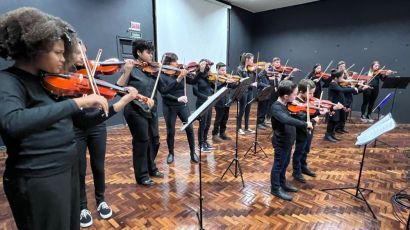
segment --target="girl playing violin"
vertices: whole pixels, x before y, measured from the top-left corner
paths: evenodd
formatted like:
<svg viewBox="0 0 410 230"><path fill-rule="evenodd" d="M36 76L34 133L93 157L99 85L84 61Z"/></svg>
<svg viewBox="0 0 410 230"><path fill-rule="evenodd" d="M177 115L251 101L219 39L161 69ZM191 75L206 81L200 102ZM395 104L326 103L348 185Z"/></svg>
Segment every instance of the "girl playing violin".
<svg viewBox="0 0 410 230"><path fill-rule="evenodd" d="M331 80L327 73L322 73L322 68L321 64L315 64L312 70L306 78L312 80L315 84L315 86L314 97L319 98L322 92L322 81L325 84L323 85L325 88L327 84L328 85Z"/></svg>
<svg viewBox="0 0 410 230"><path fill-rule="evenodd" d="M390 70L380 71L380 65L379 61L373 61L371 64L370 69L368 73L368 75L373 77L373 78L369 80L371 81L366 83L371 87L363 91L363 101L361 107L361 118L362 122L368 122L372 123L374 121L371 117L371 114L373 110L374 104L378 96L379 92L379 88L380 80L383 81L388 76L394 73L394 71ZM367 112L366 114L366 110L367 108Z"/></svg>
<svg viewBox="0 0 410 230"><path fill-rule="evenodd" d="M175 84L175 87L171 91L161 92L163 100L163 113L166 124L167 132L167 142L169 153L167 157L167 163L170 164L174 161L174 146L176 118L179 117L182 122L187 122L190 114L189 108L185 105L188 103L188 99L186 95L186 86L185 82L189 84L195 84L197 80L197 77L193 78L186 78L187 72L185 69L180 69L182 70L178 73L178 78L162 73L160 77L164 82L167 85ZM185 129L189 145L190 151L190 157L192 162L197 163L199 162L198 156L195 152L195 145L194 134L192 124ZM178 56L174 53L169 52L164 54L164 65L178 66L177 65ZM184 77L186 81L181 81Z"/></svg>
<svg viewBox="0 0 410 230"><path fill-rule="evenodd" d="M240 99L240 103L239 114L237 121L237 125L238 129L237 132L243 136L246 132L251 133L255 133L255 131L249 128L249 117L251 108L251 104L247 105L253 98L253 89L257 86L257 82L255 80L256 75L255 71L251 71L246 67L254 65L253 60L254 62L254 55L250 53L244 53L241 57L240 64L237 69L237 73L241 78L245 78L249 77L253 83L249 86L247 90ZM242 129L242 120L243 116L245 123L245 130Z"/></svg>
<svg viewBox="0 0 410 230"><path fill-rule="evenodd" d="M208 75L210 68L208 64L206 59L202 59L199 63L199 68L197 74L198 79L196 84L193 87L193 93L197 98L196 104L196 108L199 108L208 98L210 96L214 93L214 83L208 80ZM212 145L207 141L207 137L210 126L212 115L212 108L203 115L199 125L198 134L198 144L203 152L209 152L214 149Z"/></svg>
<svg viewBox="0 0 410 230"><path fill-rule="evenodd" d="M136 89L132 90L117 103L110 107L104 97L95 94L78 98L57 100L44 90L42 83L42 72L59 73L65 70L67 65L72 63L74 52L78 43L73 29L69 24L58 18L44 13L34 8L19 8L0 16L0 54L2 58L15 60L13 66L0 72L0 132L7 148L8 157L4 174L4 189L12 211L18 229L80 229L79 218L80 214L78 160L73 123L77 125L85 124L90 126L97 124L124 107L126 103L134 99L137 94ZM92 116L81 111L88 108L100 108L100 111ZM103 113L110 115L103 117Z"/></svg>

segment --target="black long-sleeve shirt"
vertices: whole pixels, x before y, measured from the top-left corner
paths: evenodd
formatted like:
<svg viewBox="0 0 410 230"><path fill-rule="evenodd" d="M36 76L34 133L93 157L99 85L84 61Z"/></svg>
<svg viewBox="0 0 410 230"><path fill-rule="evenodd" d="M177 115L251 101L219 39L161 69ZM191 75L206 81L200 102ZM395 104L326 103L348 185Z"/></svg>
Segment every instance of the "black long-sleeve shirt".
<svg viewBox="0 0 410 230"><path fill-rule="evenodd" d="M379 74L373 79L373 80L369 82L369 86L373 87L374 88L378 87L376 88L378 88L380 84L380 81L384 81L388 76L387 75Z"/></svg>
<svg viewBox="0 0 410 230"><path fill-rule="evenodd" d="M73 123L77 120L82 120L78 125L86 124L85 128L100 119L105 120L102 116L102 112L96 116L80 116L81 111L72 99L57 101L46 92L43 87L41 81L41 76L34 75L14 67L0 71L0 132L6 146L8 157L6 161L6 168L5 173L36 177L52 175L64 171L77 162L77 151L73 127ZM114 112L111 106L110 113Z"/></svg>
<svg viewBox="0 0 410 230"><path fill-rule="evenodd" d="M197 100L196 105L201 104L207 100L209 96L213 95L215 89L215 85L208 80L207 77L208 72L206 71L203 73L199 72L198 74L198 78L196 84L193 85L193 93L197 98Z"/></svg>
<svg viewBox="0 0 410 230"><path fill-rule="evenodd" d="M271 109L272 119L271 117L272 124L272 128L274 132L273 138L275 138L278 144L283 146L287 145L291 145L294 143L296 136L296 127L303 129L307 129L307 123L292 117L289 112L286 106L279 102L280 101L276 101L271 105Z"/></svg>
<svg viewBox="0 0 410 230"><path fill-rule="evenodd" d="M184 105L184 103L178 101L178 98L185 95L184 88L184 80L178 83L177 81L177 77L175 76L169 76L165 74L161 74L160 77L164 84L168 86L172 85L174 87L167 87L172 89L168 90L160 91L163 99L163 104L170 106L173 106ZM196 84L197 80L198 80L198 76L193 78L187 77L186 78L186 83L191 85Z"/></svg>

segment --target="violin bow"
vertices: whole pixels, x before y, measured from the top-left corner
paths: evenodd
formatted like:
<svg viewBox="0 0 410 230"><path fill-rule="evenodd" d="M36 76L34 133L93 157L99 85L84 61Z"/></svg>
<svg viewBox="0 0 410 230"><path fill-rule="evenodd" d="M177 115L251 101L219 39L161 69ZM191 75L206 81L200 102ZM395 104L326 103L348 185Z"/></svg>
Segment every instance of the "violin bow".
<svg viewBox="0 0 410 230"><path fill-rule="evenodd" d="M319 82L321 80L324 74L328 69L329 67L330 69L330 67L333 62L333 61L332 59L326 68L321 74L320 79L319 77Z"/></svg>
<svg viewBox="0 0 410 230"><path fill-rule="evenodd" d="M184 78L184 96L187 97L187 88L186 79L186 75ZM185 57L184 59L184 67L185 65ZM185 105L186 107L186 102Z"/></svg>
<svg viewBox="0 0 410 230"><path fill-rule="evenodd" d="M99 89L98 89L96 80L95 80L94 76L96 72L97 66L99 65L99 61L101 57L102 53L102 49L99 49L97 53L96 60L95 58L95 63L92 70L91 69L91 74L90 78L95 87L97 94L100 95Z"/></svg>
<svg viewBox="0 0 410 230"><path fill-rule="evenodd" d="M84 65L86 69L86 71L89 76L89 78L88 78L90 82L91 88L94 94L99 94L99 93L96 88L97 88L94 81L93 83L93 76L91 74L90 66L88 64L88 59L83 49L82 48L80 42L78 45L79 50L83 59Z"/></svg>
<svg viewBox="0 0 410 230"><path fill-rule="evenodd" d="M257 82L258 78L258 68L259 56L259 52L257 52L256 68L255 73L255 82Z"/></svg>
<svg viewBox="0 0 410 230"><path fill-rule="evenodd" d="M318 106L320 109L321 107L322 100L323 94L323 90L320 95ZM319 116L319 118L320 118L320 117Z"/></svg>
<svg viewBox="0 0 410 230"><path fill-rule="evenodd" d="M159 78L160 80L160 75L161 73L164 60L164 56L166 55L163 55L162 58L161 62L157 76L153 90L151 94L151 95L150 99L153 100L158 86Z"/></svg>

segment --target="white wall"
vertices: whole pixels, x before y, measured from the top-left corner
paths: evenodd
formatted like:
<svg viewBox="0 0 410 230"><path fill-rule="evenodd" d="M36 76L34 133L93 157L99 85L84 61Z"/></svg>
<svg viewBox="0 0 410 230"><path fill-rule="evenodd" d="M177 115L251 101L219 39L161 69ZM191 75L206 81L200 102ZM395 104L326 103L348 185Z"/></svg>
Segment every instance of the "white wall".
<svg viewBox="0 0 410 230"><path fill-rule="evenodd" d="M173 52L177 54L179 58L179 63L194 61L198 62L202 58L206 58L212 60L215 64L220 61L226 63L227 50L228 18L227 7L220 3L204 0L156 0L157 34L157 51L159 62L164 52Z"/></svg>

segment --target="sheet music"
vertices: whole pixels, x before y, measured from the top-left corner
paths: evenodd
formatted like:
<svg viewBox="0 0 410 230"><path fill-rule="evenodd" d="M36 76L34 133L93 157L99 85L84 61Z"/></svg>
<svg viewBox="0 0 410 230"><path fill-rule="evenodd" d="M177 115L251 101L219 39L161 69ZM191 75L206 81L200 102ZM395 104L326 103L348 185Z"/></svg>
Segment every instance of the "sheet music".
<svg viewBox="0 0 410 230"><path fill-rule="evenodd" d="M369 143L381 135L390 131L394 129L397 125L392 116L390 112L388 115L387 115L383 118L361 133L357 138L355 145L364 145Z"/></svg>
<svg viewBox="0 0 410 230"><path fill-rule="evenodd" d="M182 131L184 130L193 122L208 108L213 104L214 104L218 101L216 99L230 89L226 87L223 87L216 92L216 93L211 96L195 111L188 117L188 121L182 126L180 130Z"/></svg>

